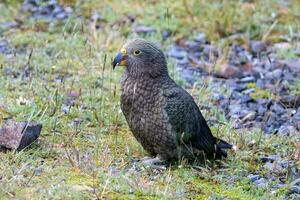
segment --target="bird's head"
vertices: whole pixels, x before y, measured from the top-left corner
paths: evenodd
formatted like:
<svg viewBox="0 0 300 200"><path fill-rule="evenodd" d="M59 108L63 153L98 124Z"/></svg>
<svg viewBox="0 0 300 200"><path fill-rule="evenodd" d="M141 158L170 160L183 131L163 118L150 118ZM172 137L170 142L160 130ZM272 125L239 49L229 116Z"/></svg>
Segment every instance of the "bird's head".
<svg viewBox="0 0 300 200"><path fill-rule="evenodd" d="M141 39L135 39L126 43L117 54L113 61L112 66L113 64L113 70L117 66L126 66L126 71L129 75L134 77L145 76L149 76L154 78L160 76L168 74L166 60L164 55L162 51L154 44L145 40Z"/></svg>

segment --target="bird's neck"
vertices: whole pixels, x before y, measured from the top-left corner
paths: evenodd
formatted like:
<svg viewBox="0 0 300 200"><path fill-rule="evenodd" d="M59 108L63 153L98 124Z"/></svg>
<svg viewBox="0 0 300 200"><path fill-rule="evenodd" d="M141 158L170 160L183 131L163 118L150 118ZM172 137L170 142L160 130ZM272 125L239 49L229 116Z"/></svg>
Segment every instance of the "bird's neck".
<svg viewBox="0 0 300 200"><path fill-rule="evenodd" d="M152 76L148 74L143 74L135 75L125 72L123 75L122 82L126 84L136 84L146 86L154 86L154 85L158 87L163 85L172 79L169 77L168 73L157 76Z"/></svg>
<svg viewBox="0 0 300 200"><path fill-rule="evenodd" d="M133 72L126 69L123 75L123 77L128 78L134 80L157 80L155 81L162 80L170 77L167 70L159 73L153 73L143 72L133 73Z"/></svg>

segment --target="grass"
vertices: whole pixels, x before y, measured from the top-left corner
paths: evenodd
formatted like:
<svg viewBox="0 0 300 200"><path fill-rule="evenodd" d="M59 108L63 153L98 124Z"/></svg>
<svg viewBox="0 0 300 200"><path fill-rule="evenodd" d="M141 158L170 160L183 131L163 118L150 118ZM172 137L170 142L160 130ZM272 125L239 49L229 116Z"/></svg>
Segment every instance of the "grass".
<svg viewBox="0 0 300 200"><path fill-rule="evenodd" d="M0 22L11 20L18 17L24 21L21 29L3 32L2 37L7 39L16 52L12 59L0 54L0 100L6 107L6 111L0 113L3 118L11 117L17 120L37 121L43 124L42 134L38 141L23 151L18 152L14 151L0 152L0 199L7 199L183 199L285 199L289 187L272 192L268 192L275 182L265 188L258 188L245 176L258 171L263 176L268 171L262 170L264 164L259 161L259 155L279 154L286 160L291 159L295 150L294 143L298 140L297 136L286 137L274 135L270 136L263 135L260 130L250 130L237 131L232 128L234 122L226 121L224 114L211 104L212 100L210 85L201 83L189 89L200 105L209 104L213 109L202 111L207 119L214 118L220 119L225 123L212 126L213 132L228 141L239 146L240 150L235 153L231 152L229 158L222 163L222 167L213 166L201 168L187 165L174 166L164 171L157 171L143 167L136 161L147 155L131 134L120 110L119 102L120 88L119 82L123 69L112 71L110 64L112 57L125 40L132 37L129 16L133 16L140 24L151 25L159 31L145 38L161 42L164 49L172 42L182 37L191 37L199 31L205 32L211 42L223 44L226 37L236 33L242 33L249 39L263 39L267 41L282 41L281 35L285 35L293 41L293 32L297 32L299 26L298 1L293 1L290 7L286 8L273 1L253 1L249 4L242 1L216 1L209 3L202 1L138 1L98 1L94 0L84 1L63 1L62 4L70 4L74 6L74 12L83 16L83 18L72 17L64 23L52 26L42 21L37 22L18 15L19 1L9 4L0 3L0 12L4 14ZM99 11L105 20L102 24L103 28L98 31L90 27L88 17L95 11ZM173 36L163 42L160 34L161 30L170 30ZM171 73L177 81L184 84L177 73ZM172 64L169 71L174 72ZM286 171L288 183L290 179Z"/></svg>

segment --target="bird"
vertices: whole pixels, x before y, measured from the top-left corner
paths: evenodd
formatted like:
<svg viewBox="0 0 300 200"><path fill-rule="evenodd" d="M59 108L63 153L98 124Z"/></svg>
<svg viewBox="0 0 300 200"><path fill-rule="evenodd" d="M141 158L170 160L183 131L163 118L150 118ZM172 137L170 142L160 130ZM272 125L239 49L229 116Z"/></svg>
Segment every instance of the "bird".
<svg viewBox="0 0 300 200"><path fill-rule="evenodd" d="M125 69L121 79L121 92L120 103L121 109L129 127L135 138L150 155L158 160L166 162L179 161L185 159L190 160L194 160L198 158L213 159L221 159L227 157L226 149L232 149L232 145L221 139L214 137L207 123L192 96L172 79L168 72L166 57L161 49L154 43L140 38L136 38L125 43L112 61L113 70L118 66L124 66Z"/></svg>

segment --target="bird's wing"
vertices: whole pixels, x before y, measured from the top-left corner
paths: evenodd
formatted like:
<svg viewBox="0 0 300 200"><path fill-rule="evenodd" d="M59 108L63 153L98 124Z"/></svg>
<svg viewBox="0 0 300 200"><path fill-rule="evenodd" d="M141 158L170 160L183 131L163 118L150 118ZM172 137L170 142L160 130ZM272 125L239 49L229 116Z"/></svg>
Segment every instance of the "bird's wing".
<svg viewBox="0 0 300 200"><path fill-rule="evenodd" d="M168 115L169 121L177 134L177 138L186 143L191 145L196 148L204 151L209 154L216 152L216 146L217 140L212 134L208 126L197 105L194 101L190 94L183 89L177 85L173 85L173 87L167 89L164 93L166 100L165 110Z"/></svg>

